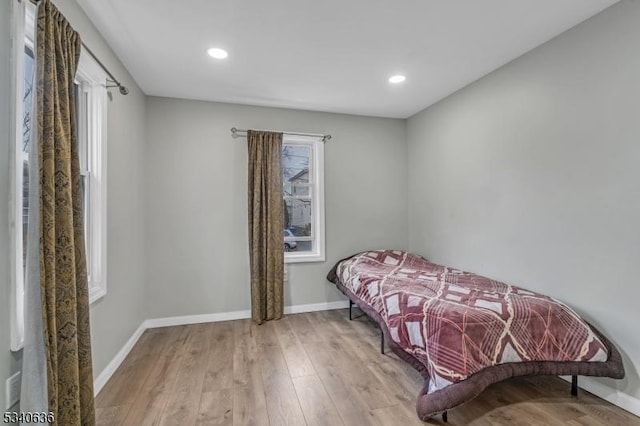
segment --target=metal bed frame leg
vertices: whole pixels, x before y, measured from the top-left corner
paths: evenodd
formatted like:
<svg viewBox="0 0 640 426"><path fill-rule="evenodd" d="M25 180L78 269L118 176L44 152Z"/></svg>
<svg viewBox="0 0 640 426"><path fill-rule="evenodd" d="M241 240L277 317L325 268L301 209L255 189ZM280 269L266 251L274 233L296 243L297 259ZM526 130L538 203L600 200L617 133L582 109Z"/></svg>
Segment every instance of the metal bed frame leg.
<svg viewBox="0 0 640 426"><path fill-rule="evenodd" d="M573 375L572 378L571 391L571 395L574 396L578 396L578 377L577 375Z"/></svg>
<svg viewBox="0 0 640 426"><path fill-rule="evenodd" d="M444 423L447 423L448 421L448 412L446 411L445 410L442 414L442 418Z"/></svg>
<svg viewBox="0 0 640 426"><path fill-rule="evenodd" d="M354 318L352 318L352 313L353 301L351 300L349 300L349 319L350 321Z"/></svg>

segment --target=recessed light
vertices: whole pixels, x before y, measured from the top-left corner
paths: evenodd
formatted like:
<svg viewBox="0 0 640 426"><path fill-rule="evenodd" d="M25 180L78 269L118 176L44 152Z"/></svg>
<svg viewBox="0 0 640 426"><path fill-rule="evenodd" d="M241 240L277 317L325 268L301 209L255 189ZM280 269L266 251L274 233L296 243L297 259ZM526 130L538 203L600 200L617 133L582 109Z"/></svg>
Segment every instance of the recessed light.
<svg viewBox="0 0 640 426"><path fill-rule="evenodd" d="M388 81L391 83L395 84L403 82L407 79L406 78L404 75L395 75L391 77L390 77Z"/></svg>
<svg viewBox="0 0 640 426"><path fill-rule="evenodd" d="M212 57L218 59L222 59L227 58L228 54L229 53L225 50L220 48L211 48L207 50L207 53Z"/></svg>

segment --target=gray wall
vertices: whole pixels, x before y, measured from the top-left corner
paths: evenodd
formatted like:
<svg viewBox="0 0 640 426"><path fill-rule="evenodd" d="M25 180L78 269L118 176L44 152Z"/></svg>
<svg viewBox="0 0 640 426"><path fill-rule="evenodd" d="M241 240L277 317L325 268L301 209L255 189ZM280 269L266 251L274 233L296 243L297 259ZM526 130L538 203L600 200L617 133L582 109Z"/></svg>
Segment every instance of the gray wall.
<svg viewBox="0 0 640 426"><path fill-rule="evenodd" d="M130 89L129 95L121 96L117 90L113 91L113 99L108 108L108 138L107 203L108 207L107 240L108 249L107 254L107 295L91 306L92 338L94 357L94 374L99 374L131 336L144 319L143 308L146 298L144 292L144 226L144 194L143 190L145 131L145 96L78 5L74 0L57 0L57 6L81 35L82 39L118 79Z"/></svg>
<svg viewBox="0 0 640 426"><path fill-rule="evenodd" d="M145 127L145 97L74 0L59 0L54 2L80 34L83 40L92 50L132 92L124 98L115 92L113 102L109 103L108 122L108 295L91 306L92 334L94 357L94 374L100 373L122 347L143 320L144 288L144 210L143 178ZM10 246L8 224L9 176L9 142L10 70L7 59L12 54L9 38L11 1L0 1L0 57L6 59L0 62L0 142L0 201L0 279L0 404L4 405L4 380L19 368L19 354L10 354L9 349L9 258Z"/></svg>
<svg viewBox="0 0 640 426"><path fill-rule="evenodd" d="M409 170L409 248L434 260L553 295L571 305L608 335L622 351L628 376L623 381L599 380L636 398L640 397L640 339L637 331L640 265L640 167L640 2L622 2L409 119L407 123Z"/></svg>
<svg viewBox="0 0 640 426"><path fill-rule="evenodd" d="M309 132L329 132L334 138L325 147L326 236L327 262L290 265L290 281L286 286L286 305L310 304L344 300L340 293L325 281L326 273L337 260L365 248L396 247L405 249L407 242L405 121L333 114L150 97L147 102L147 129L148 133L146 197L148 214L146 220L149 318L201 314L250 309L247 219L247 148L245 139L232 139L230 127L276 129Z"/></svg>

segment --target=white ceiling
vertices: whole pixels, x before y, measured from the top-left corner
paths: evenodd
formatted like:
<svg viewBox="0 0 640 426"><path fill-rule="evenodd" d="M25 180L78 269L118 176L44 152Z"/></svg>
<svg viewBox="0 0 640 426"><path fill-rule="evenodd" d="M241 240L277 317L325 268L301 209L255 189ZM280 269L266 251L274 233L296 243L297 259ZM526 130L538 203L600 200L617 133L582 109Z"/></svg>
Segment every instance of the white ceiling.
<svg viewBox="0 0 640 426"><path fill-rule="evenodd" d="M611 0L246 0L77 0L145 92L150 95L400 118L408 117L617 2ZM210 58L205 51L214 46L228 50L229 57L222 61ZM406 83L390 85L387 77L399 73L407 75Z"/></svg>

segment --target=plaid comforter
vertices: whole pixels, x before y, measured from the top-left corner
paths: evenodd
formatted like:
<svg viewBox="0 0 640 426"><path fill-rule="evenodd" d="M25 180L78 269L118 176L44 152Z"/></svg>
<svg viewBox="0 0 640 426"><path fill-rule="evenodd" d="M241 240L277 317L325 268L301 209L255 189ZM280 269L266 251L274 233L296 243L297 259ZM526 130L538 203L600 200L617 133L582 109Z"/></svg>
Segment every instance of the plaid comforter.
<svg viewBox="0 0 640 426"><path fill-rule="evenodd" d="M429 375L429 393L463 380L489 366L526 361L607 361L608 349L587 324L572 309L553 298L473 274L430 263L422 257L405 252L382 250L362 253L341 262L337 266L336 275L344 287L380 314L394 342L425 366Z"/></svg>

